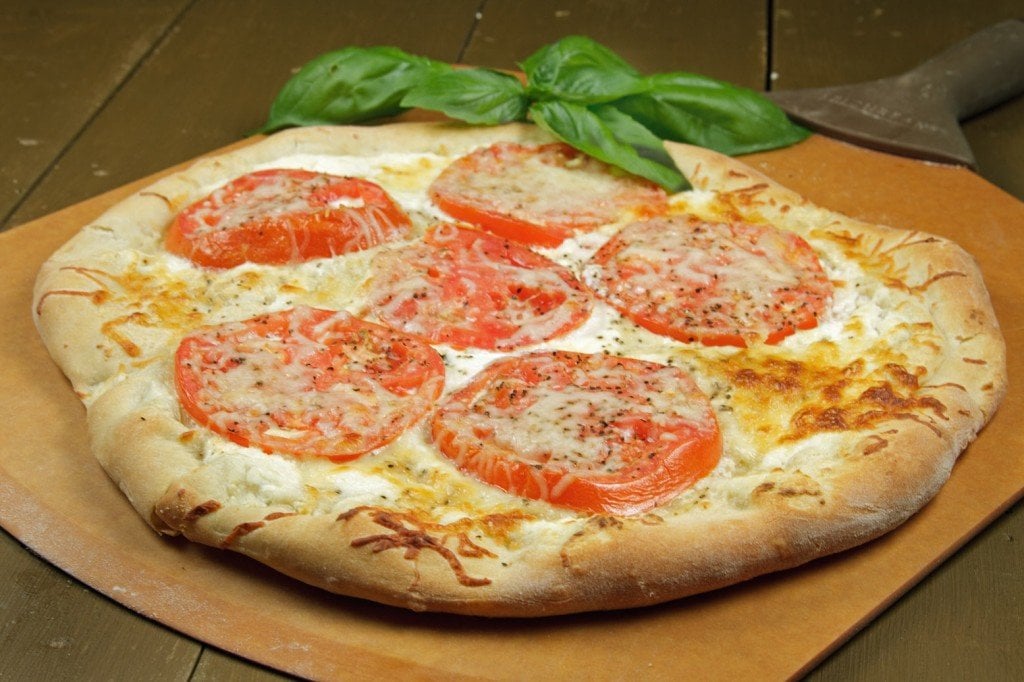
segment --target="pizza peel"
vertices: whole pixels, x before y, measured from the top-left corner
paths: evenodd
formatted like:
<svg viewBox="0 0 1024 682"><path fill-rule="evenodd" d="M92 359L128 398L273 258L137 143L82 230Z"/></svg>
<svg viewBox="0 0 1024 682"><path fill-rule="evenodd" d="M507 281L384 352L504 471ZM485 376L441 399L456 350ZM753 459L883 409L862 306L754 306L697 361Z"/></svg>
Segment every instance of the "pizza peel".
<svg viewBox="0 0 1024 682"><path fill-rule="evenodd" d="M811 89L774 91L766 94L795 121L812 129L844 141L878 150L925 160L962 165L976 169L974 155L958 123L1024 92L1024 21L1011 19L983 29L903 74L857 84Z"/></svg>
<svg viewBox="0 0 1024 682"><path fill-rule="evenodd" d="M10 283L0 293L0 365L0 405L9 422L0 436L0 524L36 553L114 601L195 639L287 672L315 679L378 679L398 676L425 679L573 679L584 670L594 679L672 679L683 670L700 679L789 678L805 673L1002 513L1024 494L1024 459L1008 454L1024 452L1024 394L1017 387L1024 372L1024 354L1010 354L1011 393L995 418L957 463L952 479L925 509L891 534L854 550L729 588L651 608L530 620L491 620L414 613L331 595L295 582L240 556L154 535L134 513L89 452L83 409L41 344L30 317L31 284L42 261L79 228L116 201L156 180L150 177L0 234L0 268ZM1024 344L1024 283L1019 276L1019 254L1024 252L1024 205L965 168L935 165L882 154L817 135L794 147L744 157L745 162L821 204L867 220L936 232L954 239L975 235L972 251L981 265L1010 348ZM508 659L508 650L517 652L514 666L495 665Z"/></svg>

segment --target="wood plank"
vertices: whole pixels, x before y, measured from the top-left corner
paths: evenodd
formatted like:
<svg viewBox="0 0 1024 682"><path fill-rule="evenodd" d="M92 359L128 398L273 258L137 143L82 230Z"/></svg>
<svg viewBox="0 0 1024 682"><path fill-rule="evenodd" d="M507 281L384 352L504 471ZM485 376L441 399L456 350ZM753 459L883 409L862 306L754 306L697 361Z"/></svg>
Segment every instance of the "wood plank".
<svg viewBox="0 0 1024 682"><path fill-rule="evenodd" d="M987 26L1020 15L1020 0L985 0L969 3L900 2L895 0L835 3L824 0L778 0L774 25L775 49L772 61L773 89L824 87L877 79L898 74L912 68L950 45ZM1000 108L977 116L962 126L975 155L982 176L1019 198L1024 198L1024 164L1020 151L1024 146L1024 97L1019 97Z"/></svg>
<svg viewBox="0 0 1024 682"><path fill-rule="evenodd" d="M1019 582L1024 570L1024 508L1019 504L945 563L808 676L808 682L863 680L1024 679L1024 653L1020 646L1024 633L1021 616L1024 611L1024 595Z"/></svg>
<svg viewBox="0 0 1024 682"><path fill-rule="evenodd" d="M126 3L110 0L87 3L68 3L61 0L6 0L0 7L0 117L0 229L10 222L5 220L62 151L99 110L185 6L187 0L161 0L144 3Z"/></svg>
<svg viewBox="0 0 1024 682"><path fill-rule="evenodd" d="M271 0L260 0L246 3L198 2L191 6L158 49L111 100L10 219L12 224L22 223L240 139L263 123L274 96L291 74L309 59L328 51L350 45L397 45L411 52L445 60L455 60L474 21L478 0L438 3L411 21L409 4L401 0L382 0L374 3L348 4L325 15L325 5L309 0L282 3Z"/></svg>
<svg viewBox="0 0 1024 682"><path fill-rule="evenodd" d="M190 682L277 682L298 679L283 673L264 667L241 658L211 647L205 647L199 662L189 678Z"/></svg>
<svg viewBox="0 0 1024 682"><path fill-rule="evenodd" d="M933 679L976 678L979 670L996 679L1024 679L1024 657L1018 645L1024 638L1024 624L1020 617L1024 600L1018 577L1024 572L1024 553L1018 540L1024 536L1024 507L1018 504L815 670L808 680ZM828 86L886 77L913 67L949 45L986 26L1019 14L1020 3L990 0L959 6L920 2L837 3L778 0L774 26L773 85L777 89ZM963 128L979 162L981 175L1021 199L1024 193L1024 97L967 121ZM970 250L969 235L964 235L964 245Z"/></svg>
<svg viewBox="0 0 1024 682"><path fill-rule="evenodd" d="M0 532L0 566L4 567L5 578L0 585L0 677L14 680L45 679L53 681L82 679L81 671L88 671L88 679L111 679L182 680L188 676L200 653L200 645L146 619L140 618L55 569L29 552L5 532Z"/></svg>
<svg viewBox="0 0 1024 682"><path fill-rule="evenodd" d="M465 62L500 68L511 68L538 48L567 35L586 35L614 50L641 72L691 71L726 80L749 88L762 89L766 60L766 3L761 0L692 0L683 4L672 0L651 0L625 3L614 0L569 0L557 3L526 3L515 0L489 0L483 7L479 27L474 33L463 58Z"/></svg>
<svg viewBox="0 0 1024 682"><path fill-rule="evenodd" d="M49 0L43 2L11 0L0 8L0 125L0 229L11 223L5 219L122 83L187 3L183 0L168 0L127 6L121 2L102 0L86 5ZM12 679L75 679L84 667L100 678L182 679L192 669L201 646L146 620L140 625L138 617L70 578L29 552L4 532L0 536L0 563L9 579L0 584L0 670Z"/></svg>

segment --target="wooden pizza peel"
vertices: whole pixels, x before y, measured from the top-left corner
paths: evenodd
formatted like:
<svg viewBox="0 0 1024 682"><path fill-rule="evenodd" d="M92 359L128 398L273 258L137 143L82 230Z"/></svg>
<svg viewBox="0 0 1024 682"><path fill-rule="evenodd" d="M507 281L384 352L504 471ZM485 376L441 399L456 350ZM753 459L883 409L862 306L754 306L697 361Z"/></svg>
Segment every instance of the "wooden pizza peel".
<svg viewBox="0 0 1024 682"><path fill-rule="evenodd" d="M0 292L0 409L8 421L0 439L0 524L35 552L111 599L191 637L278 669L310 678L376 679L391 674L421 678L518 678L567 679L584 673L591 679L665 679L685 673L695 679L792 677L810 669L1016 501L1024 491L1024 391L1019 386L1024 367L1015 349L1024 345L1024 280L1019 275L1024 249L1024 205L966 169L927 164L850 146L814 135L796 147L747 157L743 160L819 204L865 220L936 233L958 241L979 260L1009 347L1010 392L997 415L956 464L951 480L925 509L891 534L859 548L737 586L651 608L530 620L497 620L414 613L328 594L291 580L241 556L155 535L138 517L89 453L83 408L47 354L33 327L30 308L32 283L40 264L80 227L116 201L152 181L152 177L73 206L0 235L0 269L7 284ZM515 665L495 665L508 659L515 652Z"/></svg>

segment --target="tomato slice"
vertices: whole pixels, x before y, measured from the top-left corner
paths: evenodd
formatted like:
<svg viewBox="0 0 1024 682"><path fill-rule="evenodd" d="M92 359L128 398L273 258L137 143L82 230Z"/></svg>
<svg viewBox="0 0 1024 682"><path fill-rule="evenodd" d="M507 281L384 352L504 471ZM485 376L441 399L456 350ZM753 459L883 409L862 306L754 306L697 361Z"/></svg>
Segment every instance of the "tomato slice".
<svg viewBox="0 0 1024 682"><path fill-rule="evenodd" d="M774 345L797 330L814 328L831 300L832 287L812 247L798 235L761 224L707 222L692 216L671 216L627 225L598 251L584 269L584 279L593 291L634 322L656 333L687 342L744 347L755 341Z"/></svg>
<svg viewBox="0 0 1024 682"><path fill-rule="evenodd" d="M315 455L342 462L389 443L431 410L444 385L444 366L441 357L423 341L340 312L311 308L296 308L198 330L181 341L175 357L176 386L182 406L198 423L242 445L295 455Z"/></svg>
<svg viewBox="0 0 1024 682"><path fill-rule="evenodd" d="M582 511L626 515L639 514L671 499L712 470L719 460L721 449L720 431L709 401L686 373L674 367L628 358L557 351L546 351L502 358L487 367L465 387L453 394L432 419L432 435L440 450L463 470L510 493Z"/></svg>
<svg viewBox="0 0 1024 682"><path fill-rule="evenodd" d="M247 262L270 264L296 263L366 249L384 242L408 237L411 229L410 219L381 187L366 180L293 169L271 169L250 173L235 179L182 211L170 226L165 243L167 250L205 267L228 268Z"/></svg>
<svg viewBox="0 0 1024 682"><path fill-rule="evenodd" d="M522 246L481 231L443 224L430 228L421 243L378 254L374 259L368 307L385 325L459 348L471 347L505 351L558 337L579 326L590 315L592 298L568 269Z"/></svg>
<svg viewBox="0 0 1024 682"><path fill-rule="evenodd" d="M578 231L590 231L602 225L624 219L647 217L667 210L667 197L662 189L645 180L625 174L562 143L530 146L513 143L499 143L475 151L456 160L443 171L431 186L430 195L435 204L455 219L473 224L503 237L531 245L555 247Z"/></svg>

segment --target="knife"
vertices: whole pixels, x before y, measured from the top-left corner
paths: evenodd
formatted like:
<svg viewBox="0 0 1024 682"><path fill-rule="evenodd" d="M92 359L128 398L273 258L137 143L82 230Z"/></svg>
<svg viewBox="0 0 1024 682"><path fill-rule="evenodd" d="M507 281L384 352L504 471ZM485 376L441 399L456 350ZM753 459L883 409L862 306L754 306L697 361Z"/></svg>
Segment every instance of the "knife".
<svg viewBox="0 0 1024 682"><path fill-rule="evenodd" d="M797 123L839 139L863 146L910 157L977 168L975 158L958 123L1024 92L1024 21L1012 19L988 27L970 36L906 73L878 80L842 86L765 93Z"/></svg>

